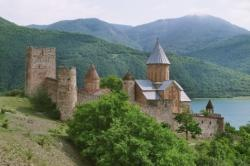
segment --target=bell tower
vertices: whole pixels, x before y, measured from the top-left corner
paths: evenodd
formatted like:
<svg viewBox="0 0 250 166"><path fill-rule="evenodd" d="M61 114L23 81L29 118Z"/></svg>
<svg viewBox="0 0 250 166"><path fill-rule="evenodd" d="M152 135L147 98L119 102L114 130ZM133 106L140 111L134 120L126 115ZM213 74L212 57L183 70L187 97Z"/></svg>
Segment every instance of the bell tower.
<svg viewBox="0 0 250 166"><path fill-rule="evenodd" d="M167 57L164 51L159 42L159 41L158 37L154 48L153 51L148 59L146 65L147 63L147 79L151 80L153 82L162 82L166 80L169 80L169 68L170 62Z"/></svg>

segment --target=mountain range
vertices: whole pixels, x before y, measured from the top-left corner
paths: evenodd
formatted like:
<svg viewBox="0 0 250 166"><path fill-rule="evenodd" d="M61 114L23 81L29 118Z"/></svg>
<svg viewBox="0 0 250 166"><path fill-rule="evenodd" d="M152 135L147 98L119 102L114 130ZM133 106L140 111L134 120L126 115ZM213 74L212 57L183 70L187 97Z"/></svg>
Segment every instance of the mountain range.
<svg viewBox="0 0 250 166"><path fill-rule="evenodd" d="M156 37L160 38L161 43L165 49L171 62L170 75L171 79L177 80L184 88L191 97L214 97L249 96L250 92L250 77L247 66L250 55L248 55L249 31L218 18L210 16L186 16L181 18L160 20L150 23L134 27L125 25L112 24L96 19L82 19L67 21L62 21L49 25L31 25L27 27L22 27L1 18L0 21L0 91L8 90L19 87L23 87L24 83L25 59L25 48L30 45L44 47L57 47L57 65L76 66L78 74L78 85L82 86L83 76L90 64L96 64L97 69L101 76L106 76L112 74L122 76L129 70L134 74L136 78L145 78L145 62L155 42ZM225 48L231 49L230 56L234 58L241 54L236 65L228 58L229 52L222 50ZM241 53L243 47L246 53Z"/></svg>
<svg viewBox="0 0 250 166"><path fill-rule="evenodd" d="M182 56L188 56L197 58L240 71L250 74L250 70L248 67L250 63L250 31L232 24L229 22L213 16L205 15L201 16L197 15L189 15L183 17L172 19L163 19L142 25L134 26L121 25L109 23L95 18L89 19L81 19L66 21L61 21L48 25L32 25L28 27L57 31L61 31L88 34L100 38L113 43L117 43L148 52L152 50L156 37L160 38L161 43L165 50Z"/></svg>
<svg viewBox="0 0 250 166"><path fill-rule="evenodd" d="M250 34L247 30L232 24L222 19L212 16L206 15L202 16L196 15L190 15L182 17L173 19L163 19L152 22L146 24L135 26L131 26L114 24L103 21L96 18L84 19L71 20L61 21L48 25L31 25L27 27L42 29L54 30L87 34L95 36L111 42L116 42L137 48L145 51L149 51L153 49L154 42L157 37L160 38L163 47L172 52L177 53L187 53L195 50L204 48L208 45L213 43L222 39L226 39L230 38L234 36L245 34Z"/></svg>

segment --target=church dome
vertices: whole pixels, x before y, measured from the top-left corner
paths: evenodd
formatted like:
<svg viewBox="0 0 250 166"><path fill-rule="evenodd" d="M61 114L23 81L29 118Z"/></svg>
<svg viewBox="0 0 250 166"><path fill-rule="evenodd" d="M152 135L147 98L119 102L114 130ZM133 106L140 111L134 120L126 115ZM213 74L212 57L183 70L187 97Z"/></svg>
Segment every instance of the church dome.
<svg viewBox="0 0 250 166"><path fill-rule="evenodd" d="M152 64L168 64L169 66L170 62L165 53L163 49L160 44L158 37L153 51L147 61L147 65Z"/></svg>
<svg viewBox="0 0 250 166"><path fill-rule="evenodd" d="M134 80L134 79L133 75L129 72L127 72L125 76L124 75L123 80Z"/></svg>
<svg viewBox="0 0 250 166"><path fill-rule="evenodd" d="M95 80L100 80L100 78L98 74L94 65L92 64L88 70L85 76L85 80L90 80L88 81Z"/></svg>

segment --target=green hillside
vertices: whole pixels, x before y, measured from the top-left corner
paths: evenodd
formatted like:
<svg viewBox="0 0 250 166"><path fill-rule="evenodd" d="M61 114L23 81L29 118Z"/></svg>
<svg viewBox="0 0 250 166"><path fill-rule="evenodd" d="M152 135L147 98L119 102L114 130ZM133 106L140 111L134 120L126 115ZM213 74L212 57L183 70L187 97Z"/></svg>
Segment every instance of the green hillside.
<svg viewBox="0 0 250 166"><path fill-rule="evenodd" d="M250 35L242 35L234 37L233 37L229 39L220 41L221 42L216 42L207 46L206 48L189 53L188 55L218 64L227 67L250 74Z"/></svg>
<svg viewBox="0 0 250 166"><path fill-rule="evenodd" d="M243 96L250 96L250 76L247 74L245 74L235 71L234 70L200 60L189 57L172 56L173 55L169 57L172 64L170 70L170 74L171 78L176 80L181 83L183 87L188 94L193 97L222 97Z"/></svg>
<svg viewBox="0 0 250 166"><path fill-rule="evenodd" d="M83 79L82 79L86 71L90 64L95 64L100 75L105 76L111 74L122 75L129 70L133 71L137 77L144 77L144 71L146 55L138 51L119 45L112 44L88 35L84 35L61 32L53 32L42 30L31 29L14 25L4 20L0 25L0 72L1 70L0 79L0 91L19 87L23 87L24 83L25 59L26 50L27 46L52 47L56 47L57 51L57 56L58 66L63 64L69 66L73 65L77 67L79 85L81 85Z"/></svg>
<svg viewBox="0 0 250 166"><path fill-rule="evenodd" d="M81 88L84 74L91 63L96 64L98 72L103 76L114 74L122 76L129 70L139 79L145 78L145 64L148 54L126 47L109 43L91 36L81 34L61 32L56 32L32 29L18 26L3 20L0 22L0 91L8 90L24 86L25 58L25 53L26 47L30 45L46 47L57 47L57 62L58 66L63 64L69 66L76 66L78 75L78 84ZM191 97L220 97L250 95L250 77L249 75L236 72L227 68L221 67L192 58L170 55L169 57L172 64L170 69L171 77L172 79L176 79L186 90Z"/></svg>
<svg viewBox="0 0 250 166"><path fill-rule="evenodd" d="M54 30L68 32L79 33L91 35L105 40L113 43L117 43L126 45L132 47L139 48L136 43L127 36L126 31L132 27L130 26L115 24L108 23L104 21L94 18L87 18L89 19L85 19L67 20L61 21L48 25L31 25L27 27L39 29Z"/></svg>

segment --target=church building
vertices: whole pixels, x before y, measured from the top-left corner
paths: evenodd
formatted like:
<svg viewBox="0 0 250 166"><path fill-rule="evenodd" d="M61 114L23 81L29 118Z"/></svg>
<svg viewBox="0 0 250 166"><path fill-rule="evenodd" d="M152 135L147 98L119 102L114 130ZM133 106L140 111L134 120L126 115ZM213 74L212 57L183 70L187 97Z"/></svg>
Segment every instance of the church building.
<svg viewBox="0 0 250 166"><path fill-rule="evenodd" d="M187 94L186 94L184 90L178 82L174 80L170 80L170 62L159 42L158 38L157 40L154 49L147 61L147 79L143 80L137 79L135 81L133 77L130 72L126 74L123 79L124 89L128 94L131 100L143 105L155 106L164 105L166 110L170 110L174 113L180 113L184 111L189 111L190 107L190 103L191 101Z"/></svg>

